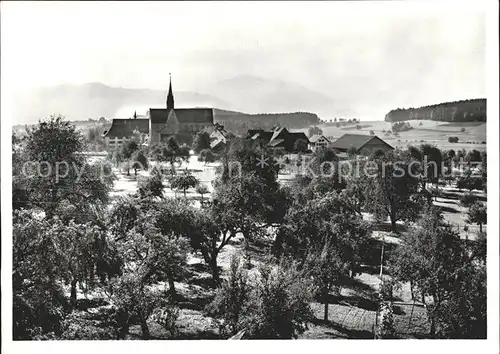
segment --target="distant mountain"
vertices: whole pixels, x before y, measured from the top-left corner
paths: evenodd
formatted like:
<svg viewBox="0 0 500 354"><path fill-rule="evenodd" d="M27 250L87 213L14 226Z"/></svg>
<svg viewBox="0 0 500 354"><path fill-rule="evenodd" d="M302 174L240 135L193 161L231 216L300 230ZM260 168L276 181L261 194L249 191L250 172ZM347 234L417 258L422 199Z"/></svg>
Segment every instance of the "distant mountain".
<svg viewBox="0 0 500 354"><path fill-rule="evenodd" d="M101 117L109 118L118 117L131 117L136 109L138 114L143 114L150 107L165 107L166 91L159 90L118 88L110 87L100 83L89 83L81 85L62 85L45 88L22 90L15 93L13 99L13 124L29 124L36 123L39 119L55 113L63 115L69 120L87 120L91 118L95 119ZM212 107L224 107L228 104L221 99L211 96L193 92L175 91L176 107L193 107L197 106Z"/></svg>
<svg viewBox="0 0 500 354"><path fill-rule="evenodd" d="M313 112L326 118L332 117L336 115L341 116L348 116L353 113L350 110L343 108L333 99L322 93L314 91L300 85L281 81L246 75L242 75L229 79L223 80L218 82L210 88L210 92L217 97L221 97L231 105L228 108L250 113L306 112Z"/></svg>
<svg viewBox="0 0 500 354"><path fill-rule="evenodd" d="M399 108L391 111L385 116L385 121L392 122L410 120L430 120L452 122L486 121L486 99L471 99L452 102L448 102L420 107L416 108L400 109Z"/></svg>
<svg viewBox="0 0 500 354"><path fill-rule="evenodd" d="M88 83L80 85L69 84L43 88L19 90L13 96L13 124L31 124L51 114L61 114L71 121L94 119L101 117L109 118L118 117L131 117L136 110L138 114L144 114L149 107L161 107L165 106L166 90L134 89L110 87L101 83ZM243 75L208 85L204 90L210 94L174 90L174 94L176 107L213 107L252 114L274 113L312 112L326 119L330 119L334 117L355 117L352 111L343 107L325 94L311 90L303 86L278 80L267 79L254 76Z"/></svg>

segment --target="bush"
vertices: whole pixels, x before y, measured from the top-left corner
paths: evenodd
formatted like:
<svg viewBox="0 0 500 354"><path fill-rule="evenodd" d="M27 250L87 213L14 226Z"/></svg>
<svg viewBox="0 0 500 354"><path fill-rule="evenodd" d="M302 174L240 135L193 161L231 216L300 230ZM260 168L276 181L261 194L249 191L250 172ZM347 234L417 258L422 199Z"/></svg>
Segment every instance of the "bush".
<svg viewBox="0 0 500 354"><path fill-rule="evenodd" d="M375 135L375 132L373 130L370 130L370 135L373 135L371 136Z"/></svg>
<svg viewBox="0 0 500 354"><path fill-rule="evenodd" d="M249 315L246 313L248 302L250 298L250 294L251 286L248 280L248 277L241 264L240 258L233 256L231 259L228 277L223 282L221 286L218 290L214 299L204 310L210 315L218 320L220 333L224 337L232 336L244 328L244 318Z"/></svg>
<svg viewBox="0 0 500 354"><path fill-rule="evenodd" d="M465 132L467 130L465 128L461 128L461 132Z"/></svg>
<svg viewBox="0 0 500 354"><path fill-rule="evenodd" d="M283 261L277 266L267 264L259 267L256 279L250 282L247 273L239 259L232 259L229 277L218 290L213 302L205 309L219 321L222 333L226 336L245 330L245 337L260 339L288 339L295 338L306 330L308 322L314 317L309 304L313 300L314 288L310 279L306 279L293 262Z"/></svg>
<svg viewBox="0 0 500 354"><path fill-rule="evenodd" d="M396 133L396 132L400 132L407 131L413 129L410 123L401 121L402 122L397 122L392 125L392 131Z"/></svg>
<svg viewBox="0 0 500 354"><path fill-rule="evenodd" d="M449 137L448 140L449 143L458 143L459 139L459 138L455 136L456 137Z"/></svg>
<svg viewBox="0 0 500 354"><path fill-rule="evenodd" d="M361 125L357 124L359 125L356 125L356 129L359 130L362 128Z"/></svg>

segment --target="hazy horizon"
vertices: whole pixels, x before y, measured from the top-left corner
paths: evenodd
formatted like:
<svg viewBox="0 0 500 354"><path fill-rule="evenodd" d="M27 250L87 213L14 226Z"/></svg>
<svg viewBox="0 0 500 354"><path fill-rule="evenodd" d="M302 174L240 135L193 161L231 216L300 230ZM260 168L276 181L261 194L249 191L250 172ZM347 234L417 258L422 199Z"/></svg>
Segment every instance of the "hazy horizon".
<svg viewBox="0 0 500 354"><path fill-rule="evenodd" d="M382 115L395 108L414 107L442 102L485 97L485 13L478 7L458 3L392 2L375 3L355 2L255 2L251 3L211 2L118 3L98 2L2 3L2 89L46 87L68 84L100 83L112 87L166 90L171 71L175 90L211 95L217 82L240 76L254 76L301 86L331 99L334 106L349 110L362 119L383 119ZM329 112L318 112L323 116Z"/></svg>

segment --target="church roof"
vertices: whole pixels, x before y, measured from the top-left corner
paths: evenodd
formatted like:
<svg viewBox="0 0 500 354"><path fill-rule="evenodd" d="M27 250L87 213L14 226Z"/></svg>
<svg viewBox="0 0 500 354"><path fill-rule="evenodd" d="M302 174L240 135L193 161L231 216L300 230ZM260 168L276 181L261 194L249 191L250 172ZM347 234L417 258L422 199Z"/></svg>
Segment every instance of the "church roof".
<svg viewBox="0 0 500 354"><path fill-rule="evenodd" d="M178 120L180 124L199 123L213 123L213 109L209 108L176 108L174 110ZM149 115L152 123L165 123L167 118L167 109L157 109L151 108L149 111Z"/></svg>
<svg viewBox="0 0 500 354"><path fill-rule="evenodd" d="M120 138L132 136L134 130L137 130L141 133L149 134L149 119L142 119L120 118L114 118L111 126L104 136L109 138L113 138L117 137Z"/></svg>

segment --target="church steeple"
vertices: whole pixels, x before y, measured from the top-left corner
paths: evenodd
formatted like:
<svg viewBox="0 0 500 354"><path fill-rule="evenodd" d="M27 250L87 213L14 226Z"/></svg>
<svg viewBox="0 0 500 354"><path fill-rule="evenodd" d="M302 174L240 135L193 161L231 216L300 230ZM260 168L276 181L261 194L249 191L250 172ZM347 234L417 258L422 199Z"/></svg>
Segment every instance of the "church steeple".
<svg viewBox="0 0 500 354"><path fill-rule="evenodd" d="M171 74L169 73L170 78L169 89L167 97L166 106L167 104L167 110L171 110L174 109L174 100L172 88Z"/></svg>

